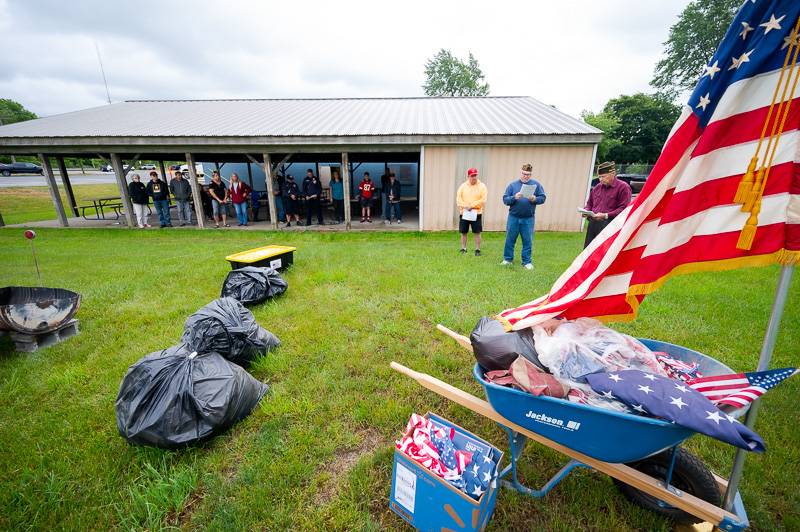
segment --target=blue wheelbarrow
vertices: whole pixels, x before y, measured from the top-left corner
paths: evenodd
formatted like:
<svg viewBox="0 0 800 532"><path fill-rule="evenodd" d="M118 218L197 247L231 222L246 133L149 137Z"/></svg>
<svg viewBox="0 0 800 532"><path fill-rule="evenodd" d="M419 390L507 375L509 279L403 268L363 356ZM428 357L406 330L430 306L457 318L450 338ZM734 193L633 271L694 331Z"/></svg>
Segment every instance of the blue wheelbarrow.
<svg viewBox="0 0 800 532"><path fill-rule="evenodd" d="M487 402L435 378L392 362L392 368L415 379L424 387L497 422L506 430L509 439L510 463L500 474L505 486L532 497L543 497L573 470L580 467L598 470L611 476L622 493L633 502L683 524L707 521L724 530L743 530L749 523L740 495L736 494L732 513L719 507L721 495L727 489L727 481L709 471L699 459L680 447L681 443L696 432L667 421L618 412L544 396L537 396L488 382L483 377L484 370L476 364L472 373L485 390ZM534 440L571 458L569 462L540 489L532 489L520 484L518 477L518 461L529 439ZM650 350L667 352L671 357L691 363L697 361L703 374L708 376L733 373L730 368L710 357L683 347L654 340L640 339ZM470 340L440 325L439 329L471 351Z"/></svg>

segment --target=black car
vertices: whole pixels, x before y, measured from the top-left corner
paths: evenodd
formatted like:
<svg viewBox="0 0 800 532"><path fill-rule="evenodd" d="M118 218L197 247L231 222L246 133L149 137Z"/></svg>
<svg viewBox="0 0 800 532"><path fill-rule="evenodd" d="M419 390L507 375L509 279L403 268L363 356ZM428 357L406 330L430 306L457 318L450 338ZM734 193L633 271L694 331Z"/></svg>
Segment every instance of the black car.
<svg viewBox="0 0 800 532"><path fill-rule="evenodd" d="M617 178L629 184L632 190L632 194L635 195L639 194L643 188L648 176L641 174L617 174ZM598 178L594 178L591 183L592 188L598 184L599 182Z"/></svg>
<svg viewBox="0 0 800 532"><path fill-rule="evenodd" d="M4 164L0 164L0 174L4 176L9 176L13 174L36 174L43 175L43 171L42 167L33 163L19 162L20 163Z"/></svg>

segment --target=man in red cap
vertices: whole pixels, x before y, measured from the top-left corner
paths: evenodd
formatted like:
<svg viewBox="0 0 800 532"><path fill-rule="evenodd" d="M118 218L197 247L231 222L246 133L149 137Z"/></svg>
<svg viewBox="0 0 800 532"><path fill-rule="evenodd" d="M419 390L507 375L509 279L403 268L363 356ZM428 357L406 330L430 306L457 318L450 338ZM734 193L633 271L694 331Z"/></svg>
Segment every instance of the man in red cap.
<svg viewBox="0 0 800 532"><path fill-rule="evenodd" d="M478 169L470 168L467 172L467 180L459 186L457 193L457 205L459 209L459 231L461 235L461 254L466 254L467 234L471 226L475 241L475 256L481 256L480 246L482 227L482 212L488 196L487 188L478 178Z"/></svg>

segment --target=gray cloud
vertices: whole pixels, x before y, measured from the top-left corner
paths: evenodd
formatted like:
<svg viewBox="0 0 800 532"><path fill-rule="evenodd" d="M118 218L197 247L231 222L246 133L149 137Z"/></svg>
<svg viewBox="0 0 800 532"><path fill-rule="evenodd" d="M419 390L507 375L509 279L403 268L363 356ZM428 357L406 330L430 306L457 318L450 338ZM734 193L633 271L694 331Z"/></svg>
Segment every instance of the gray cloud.
<svg viewBox="0 0 800 532"><path fill-rule="evenodd" d="M232 0L225 3L203 0L116 2L112 1L0 0L0 24L3 52L0 56L0 96L15 99L42 116L104 104L106 98L93 43L100 45L113 100L136 99L203 98L421 96L425 61L443 46L463 57L471 50L479 60L494 95L530 95L575 115L585 108L597 110L612 96L648 89L648 82L669 28L688 1L666 2L565 0L557 3L527 2L407 2L401 5L375 2L271 2Z"/></svg>

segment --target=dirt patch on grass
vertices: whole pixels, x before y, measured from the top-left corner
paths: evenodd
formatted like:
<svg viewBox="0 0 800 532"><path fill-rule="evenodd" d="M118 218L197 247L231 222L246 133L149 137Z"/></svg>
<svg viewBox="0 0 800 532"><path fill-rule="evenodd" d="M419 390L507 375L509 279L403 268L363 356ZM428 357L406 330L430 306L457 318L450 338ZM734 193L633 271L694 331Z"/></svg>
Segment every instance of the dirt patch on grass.
<svg viewBox="0 0 800 532"><path fill-rule="evenodd" d="M179 513L171 513L167 519L167 523L183 529L190 523L192 514L204 498L205 494L201 487L190 494Z"/></svg>
<svg viewBox="0 0 800 532"><path fill-rule="evenodd" d="M373 429L368 429L358 433L362 443L354 448L340 450L335 453L332 461L328 463L325 472L330 476L321 485L316 495L316 502L321 506L326 505L334 499L344 478L360 459L389 444L387 441L383 441L379 432Z"/></svg>

